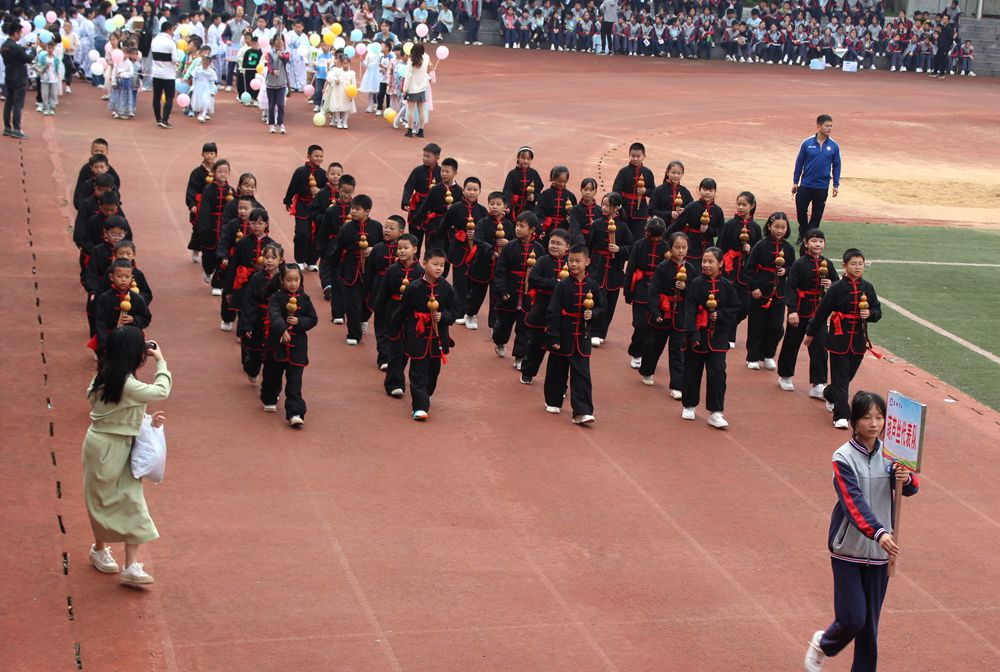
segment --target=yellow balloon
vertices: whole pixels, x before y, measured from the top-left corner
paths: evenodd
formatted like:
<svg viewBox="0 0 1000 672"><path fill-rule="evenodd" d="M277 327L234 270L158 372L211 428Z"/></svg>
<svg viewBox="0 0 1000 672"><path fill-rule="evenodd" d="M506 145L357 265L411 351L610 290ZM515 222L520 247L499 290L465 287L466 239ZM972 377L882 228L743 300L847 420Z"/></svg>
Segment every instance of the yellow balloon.
<svg viewBox="0 0 1000 672"><path fill-rule="evenodd" d="M326 121L326 114L322 112L317 112L313 117L312 121L314 126L321 127L325 125Z"/></svg>
<svg viewBox="0 0 1000 672"><path fill-rule="evenodd" d="M63 37L62 40L62 44L63 48L68 50L71 46L71 42L69 38L67 37Z"/></svg>
<svg viewBox="0 0 1000 672"><path fill-rule="evenodd" d="M395 110L390 109L385 111L383 116L388 123L392 124L395 120L397 114Z"/></svg>
<svg viewBox="0 0 1000 672"><path fill-rule="evenodd" d="M113 16L113 23L115 27L119 29L123 27L126 21L125 17L120 14Z"/></svg>
<svg viewBox="0 0 1000 672"><path fill-rule="evenodd" d="M256 69L257 74L262 74L264 71L264 65L263 63L259 63Z"/></svg>
<svg viewBox="0 0 1000 672"><path fill-rule="evenodd" d="M179 29L179 31L182 37L188 37L191 31L190 25L186 24L182 24Z"/></svg>
<svg viewBox="0 0 1000 672"><path fill-rule="evenodd" d="M403 50L405 55L410 55L411 51L413 47L414 46L412 42L406 42L403 46Z"/></svg>
<svg viewBox="0 0 1000 672"><path fill-rule="evenodd" d="M186 41L182 39L177 41L177 49L183 52L187 51L188 45Z"/></svg>
<svg viewBox="0 0 1000 672"><path fill-rule="evenodd" d="M331 27L332 32L334 36L339 36L343 31L343 26L339 23L334 23Z"/></svg>
<svg viewBox="0 0 1000 672"><path fill-rule="evenodd" d="M330 32L326 32L323 36L323 41L328 45L332 45L336 37Z"/></svg>
<svg viewBox="0 0 1000 672"><path fill-rule="evenodd" d="M312 47L318 47L321 41L321 36L315 33L309 36L309 41Z"/></svg>
<svg viewBox="0 0 1000 672"><path fill-rule="evenodd" d="M357 96L358 92L357 85L351 84L346 87L345 92L349 98L353 98Z"/></svg>

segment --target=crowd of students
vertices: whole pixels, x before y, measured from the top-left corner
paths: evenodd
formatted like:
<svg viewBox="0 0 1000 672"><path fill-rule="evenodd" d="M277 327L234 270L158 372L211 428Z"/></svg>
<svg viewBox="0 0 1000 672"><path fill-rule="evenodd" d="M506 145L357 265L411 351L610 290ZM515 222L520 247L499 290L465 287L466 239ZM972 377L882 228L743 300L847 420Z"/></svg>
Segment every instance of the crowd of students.
<svg viewBox="0 0 1000 672"><path fill-rule="evenodd" d="M345 344L356 347L372 336L385 394L396 399L405 396L407 366L413 420L426 421L441 368L454 344L452 328L457 324L475 332L484 313L496 357L511 356L519 383L532 386L544 368L544 410L560 414L568 386L573 423L595 422L589 359L593 350L604 346L621 300L631 306L628 365L650 387L665 350L668 397L681 402L681 418L695 420L704 376L709 425L724 428L727 359L741 321L748 320L745 367L776 372L779 388L793 392L797 357L802 344L809 350L808 396L825 401L837 428L848 428L848 387L870 346L867 328L882 316L874 287L864 279L864 253L850 248L837 261L825 256L825 236L820 229L807 230L797 251L788 241L792 223L783 212L774 212L758 225L754 194L741 191L729 219L715 200L716 181L702 178L693 195L683 183L684 164L671 160L660 183L645 163L645 148L634 142L609 192L600 195L594 178L582 179L578 194L569 189L569 169L554 165L545 183L534 167L531 147L521 147L503 185L486 191L478 177L459 178L459 164L431 142L403 185L400 213L373 220L374 204L339 162L326 162L322 146L309 146L304 163L292 171L282 204L294 223L293 248L287 251L268 236L274 217L257 199L258 183L251 173L235 174L214 144L207 143L187 183L185 204L192 226L188 248L213 296L218 297L222 331L238 335L241 367L251 383L258 386L264 410L274 413L284 388L286 421L295 429L304 425L303 373L309 361L308 337L320 320L317 305L306 291L306 273L315 272L333 325L346 327ZM108 142L95 139L73 196L77 212L75 232L94 350L100 353L109 333L122 325L148 326L153 292L136 265L135 237L120 205L121 181L108 160Z"/></svg>

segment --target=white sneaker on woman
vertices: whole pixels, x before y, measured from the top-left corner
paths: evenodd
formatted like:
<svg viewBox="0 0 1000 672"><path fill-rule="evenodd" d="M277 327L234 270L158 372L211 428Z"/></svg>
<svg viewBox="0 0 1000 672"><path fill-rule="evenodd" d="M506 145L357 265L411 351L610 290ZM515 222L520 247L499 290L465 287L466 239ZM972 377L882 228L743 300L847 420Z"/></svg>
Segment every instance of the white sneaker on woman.
<svg viewBox="0 0 1000 672"><path fill-rule="evenodd" d="M100 550L96 550L93 544L90 549L90 560L92 565L99 571L103 573L111 574L119 572L119 567L113 556L109 547L107 546Z"/></svg>
<svg viewBox="0 0 1000 672"><path fill-rule="evenodd" d="M710 414L707 422L710 426L721 429L728 427L728 423L723 416L722 412L714 412Z"/></svg>
<svg viewBox="0 0 1000 672"><path fill-rule="evenodd" d="M820 642L824 631L820 630L815 632L811 639L805 655L804 668L806 672L821 672L826 656L820 648Z"/></svg>
<svg viewBox="0 0 1000 672"><path fill-rule="evenodd" d="M133 585L137 586L148 585L154 583L154 578L143 570L143 563L135 562L123 570L120 575L120 583L128 585Z"/></svg>

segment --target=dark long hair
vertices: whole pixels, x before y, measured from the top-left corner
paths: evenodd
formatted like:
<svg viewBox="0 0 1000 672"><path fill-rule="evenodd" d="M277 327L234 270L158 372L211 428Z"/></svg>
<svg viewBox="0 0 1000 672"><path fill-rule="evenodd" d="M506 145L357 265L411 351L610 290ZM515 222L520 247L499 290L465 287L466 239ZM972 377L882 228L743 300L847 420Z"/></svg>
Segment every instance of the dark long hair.
<svg viewBox="0 0 1000 672"><path fill-rule="evenodd" d="M425 48L423 44L418 44L413 46L410 54L411 64L414 67L419 68L423 61L423 57L425 53Z"/></svg>
<svg viewBox="0 0 1000 672"><path fill-rule="evenodd" d="M125 383L129 375L133 374L144 364L147 354L143 333L139 328L128 325L117 329L109 334L105 351L98 364L98 372L88 393L89 398L99 398L103 403L116 404L121 401Z"/></svg>

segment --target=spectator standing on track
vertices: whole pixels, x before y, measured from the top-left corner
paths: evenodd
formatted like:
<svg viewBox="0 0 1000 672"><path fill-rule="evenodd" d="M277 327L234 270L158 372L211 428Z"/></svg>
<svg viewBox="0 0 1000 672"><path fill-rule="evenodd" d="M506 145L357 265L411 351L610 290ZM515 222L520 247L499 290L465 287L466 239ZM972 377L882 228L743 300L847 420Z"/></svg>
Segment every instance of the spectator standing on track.
<svg viewBox="0 0 1000 672"><path fill-rule="evenodd" d="M601 13L601 49L603 53L609 55L614 53L613 34L613 29L618 20L618 4L617 0L603 0L599 8Z"/></svg>
<svg viewBox="0 0 1000 672"><path fill-rule="evenodd" d="M805 232L815 228L819 228L825 208L832 172L833 184L832 197L838 196L841 170L841 161L839 145L830 138L833 126L833 121L830 115L822 114L816 119L817 133L802 142L794 167L792 193L795 197L798 231L796 245L801 245ZM808 215L810 204L813 212Z"/></svg>
<svg viewBox="0 0 1000 672"><path fill-rule="evenodd" d="M148 402L165 400L170 394L172 380L161 350L154 343L146 344L142 330L128 325L109 334L105 352L88 392L91 423L84 442L82 459L84 495L95 541L90 550L90 562L102 573L117 573L119 568L111 553L110 544L124 541L126 553L125 568L120 575L120 582L131 585L152 584L153 579L138 561L139 545L157 539L159 534L148 513L141 480L132 476L130 456L134 440L139 433ZM152 385L139 381L134 374L143 365L148 355L156 359L156 373ZM152 414L154 427L162 426L166 417L161 411Z"/></svg>
<svg viewBox="0 0 1000 672"><path fill-rule="evenodd" d="M941 18L941 26L936 45L936 50L934 60L934 68L933 72L930 76L942 79L948 74L949 68L949 57L955 42L955 26L952 25L948 14L944 14Z"/></svg>
<svg viewBox="0 0 1000 672"><path fill-rule="evenodd" d="M170 129L169 117L172 109L175 92L175 83L177 63L176 47L173 37L175 25L168 21L162 24L159 34L152 39L150 47L153 65L152 69L153 89L152 102L154 115L156 123L159 127ZM161 97L165 98L161 110Z"/></svg>
<svg viewBox="0 0 1000 672"><path fill-rule="evenodd" d="M26 140L28 136L21 130L21 118L28 82L26 66L34 60L35 56L34 50L27 50L19 44L23 30L22 24L16 19L11 19L4 27L3 32L9 36L0 47L5 73L6 97L3 110L4 131L2 135Z"/></svg>
<svg viewBox="0 0 1000 672"><path fill-rule="evenodd" d="M899 503L893 501L895 481L902 481L902 495L911 496L918 492L918 478L884 455L880 438L885 424L886 404L882 396L859 390L852 400L850 422L854 436L833 453L833 481L839 504L833 510L828 543L834 578L835 621L826 629L815 632L807 650L804 663L805 672L820 672L826 657L836 655L854 640L853 672L875 672L877 663L877 639L879 618L889 579L887 566L890 558L898 555L899 549L893 537L893 510Z"/></svg>

